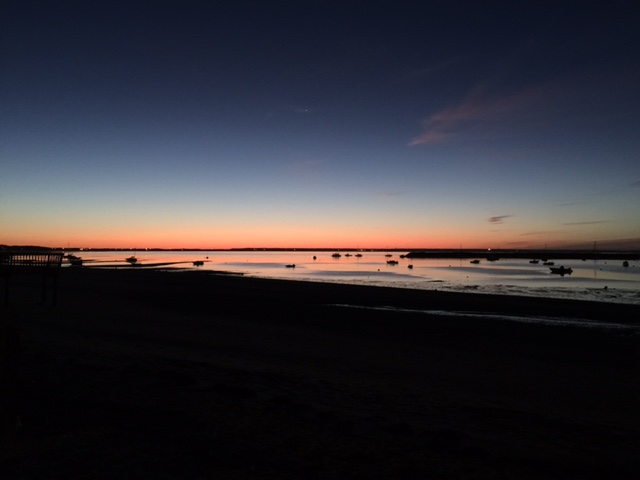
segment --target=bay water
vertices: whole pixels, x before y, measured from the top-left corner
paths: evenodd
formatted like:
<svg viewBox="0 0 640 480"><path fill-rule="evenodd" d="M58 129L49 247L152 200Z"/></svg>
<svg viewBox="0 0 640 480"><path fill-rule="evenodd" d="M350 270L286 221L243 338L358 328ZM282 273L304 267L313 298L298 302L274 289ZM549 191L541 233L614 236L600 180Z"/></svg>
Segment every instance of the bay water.
<svg viewBox="0 0 640 480"><path fill-rule="evenodd" d="M523 295L539 297L566 298L640 304L640 261L630 260L625 268L621 260L597 260L553 259L555 265L572 269L572 274L563 276L551 273L550 267L539 262L534 264L525 259L503 259L492 261L480 259L480 263L472 264L469 259L433 258L406 258L397 252L369 251L357 252L297 251L81 251L73 253L83 259L83 268L156 268L186 270L200 270L241 274L255 277L341 283L416 289ZM132 256L136 258L135 265L125 260Z"/></svg>

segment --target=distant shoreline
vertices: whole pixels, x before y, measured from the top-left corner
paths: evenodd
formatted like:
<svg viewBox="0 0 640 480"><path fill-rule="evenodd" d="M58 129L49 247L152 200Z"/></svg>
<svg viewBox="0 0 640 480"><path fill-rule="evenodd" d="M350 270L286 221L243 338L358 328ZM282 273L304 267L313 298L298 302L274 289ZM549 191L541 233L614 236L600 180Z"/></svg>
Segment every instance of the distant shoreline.
<svg viewBox="0 0 640 480"><path fill-rule="evenodd" d="M75 252L79 251L88 252L128 252L132 251L147 252L285 252L389 252L400 253L408 258L448 258L465 259L474 258L492 260L520 258L525 258L541 260L554 259L603 260L640 260L640 250L629 250L563 249L395 249L325 248L258 248L250 247L223 249L172 248L86 248L78 247L56 248L37 246L12 246L0 245L0 251L7 250L31 251L36 250L61 250L65 252Z"/></svg>

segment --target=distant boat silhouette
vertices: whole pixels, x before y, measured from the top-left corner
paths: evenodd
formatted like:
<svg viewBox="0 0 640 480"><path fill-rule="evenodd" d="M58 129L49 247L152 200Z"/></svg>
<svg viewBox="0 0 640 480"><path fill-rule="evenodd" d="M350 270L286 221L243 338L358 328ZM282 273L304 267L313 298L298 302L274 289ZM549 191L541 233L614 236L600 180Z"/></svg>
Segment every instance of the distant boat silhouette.
<svg viewBox="0 0 640 480"><path fill-rule="evenodd" d="M409 269L413 269L413 265L411 264L409 264L408 267Z"/></svg>
<svg viewBox="0 0 640 480"><path fill-rule="evenodd" d="M359 253L354 256L358 257L362 257L362 254Z"/></svg>
<svg viewBox="0 0 640 480"><path fill-rule="evenodd" d="M332 253L332 257L336 258L340 258L341 256L342 255L338 253L334 253L333 255Z"/></svg>
<svg viewBox="0 0 640 480"><path fill-rule="evenodd" d="M480 262L480 260L479 259L475 259L469 262L472 264L479 264Z"/></svg>
<svg viewBox="0 0 640 480"><path fill-rule="evenodd" d="M83 261L81 257L71 254L66 255L66 256L71 266L81 266L83 265Z"/></svg>
<svg viewBox="0 0 640 480"><path fill-rule="evenodd" d="M125 259L126 261L132 265L136 264L138 260L135 256L136 255L133 255Z"/></svg>
<svg viewBox="0 0 640 480"><path fill-rule="evenodd" d="M622 265L624 266L622 267L629 267L629 262L625 260Z"/></svg>
<svg viewBox="0 0 640 480"><path fill-rule="evenodd" d="M389 265L397 265L398 263L398 261L394 260L388 260L387 263Z"/></svg>
<svg viewBox="0 0 640 480"><path fill-rule="evenodd" d="M294 264L288 264L287 263L286 268L294 268L297 266Z"/></svg>
<svg viewBox="0 0 640 480"><path fill-rule="evenodd" d="M194 261L193 264L193 266L200 267L198 266L202 266L204 265L204 261Z"/></svg>
<svg viewBox="0 0 640 480"><path fill-rule="evenodd" d="M573 270L570 268L566 268L563 266L559 266L561 267L550 267L550 270L552 274L558 274L562 276L566 274L568 275L572 274Z"/></svg>

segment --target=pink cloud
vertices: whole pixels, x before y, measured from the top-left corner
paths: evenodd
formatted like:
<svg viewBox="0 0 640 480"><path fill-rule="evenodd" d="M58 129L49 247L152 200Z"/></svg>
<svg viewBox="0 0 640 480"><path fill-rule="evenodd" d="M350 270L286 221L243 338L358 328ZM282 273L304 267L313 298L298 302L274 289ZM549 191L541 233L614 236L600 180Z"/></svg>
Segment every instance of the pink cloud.
<svg viewBox="0 0 640 480"><path fill-rule="evenodd" d="M409 146L425 145L444 142L459 137L476 125L515 119L521 120L535 116L546 111L549 104L557 106L567 97L566 88L561 84L550 83L514 92L506 95L492 95L484 85L475 89L459 104L447 107L432 115L423 121L424 132L410 141Z"/></svg>
<svg viewBox="0 0 640 480"><path fill-rule="evenodd" d="M450 139L454 137L461 126L465 123L477 119L482 113L484 105L472 96L460 104L446 108L434 114L423 122L424 132L410 142L409 146L421 145L442 142Z"/></svg>

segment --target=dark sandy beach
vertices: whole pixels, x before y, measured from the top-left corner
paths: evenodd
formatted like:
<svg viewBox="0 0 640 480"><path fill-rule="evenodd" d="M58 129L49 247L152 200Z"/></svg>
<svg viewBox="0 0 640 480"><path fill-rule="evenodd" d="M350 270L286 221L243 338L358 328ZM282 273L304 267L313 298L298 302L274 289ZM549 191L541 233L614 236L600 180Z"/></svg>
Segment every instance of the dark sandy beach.
<svg viewBox="0 0 640 480"><path fill-rule="evenodd" d="M39 305L39 284L26 279L12 290L11 305L0 307L4 329L18 334L4 335L3 427L0 473L2 479L61 478L199 479L230 478L431 478L440 479L469 478L640 478L640 306L464 294L266 280L195 272L166 272L139 270L64 269L59 278L58 306ZM616 324L615 328L539 323L535 319L560 317ZM501 315L523 316L533 321L506 320ZM496 314L482 317L468 316L464 312Z"/></svg>

